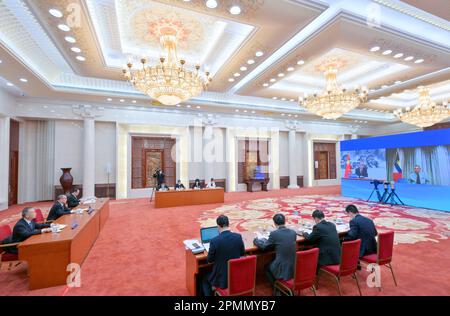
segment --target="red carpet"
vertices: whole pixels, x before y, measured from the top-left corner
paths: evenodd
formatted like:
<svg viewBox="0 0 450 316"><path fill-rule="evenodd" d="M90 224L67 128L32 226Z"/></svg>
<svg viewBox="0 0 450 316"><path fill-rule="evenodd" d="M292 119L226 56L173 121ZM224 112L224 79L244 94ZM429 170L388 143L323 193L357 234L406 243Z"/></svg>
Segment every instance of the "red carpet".
<svg viewBox="0 0 450 316"><path fill-rule="evenodd" d="M272 212L281 212L292 215L295 210L299 211L299 219L288 217L291 221L306 220L316 204L331 216L343 216L341 204L349 202L344 198L335 199L339 191L338 186L267 192L243 193L227 193L225 205L213 205L159 209L155 209L146 199L112 201L110 218L82 267L81 277L82 287L68 290L67 295L188 295L185 286L185 256L182 241L198 236L200 223L206 224L220 213L228 214L236 230L244 230L265 224L264 220L270 219ZM366 287L365 282L368 271L359 271L359 277L363 295L450 295L450 259L449 248L450 214L413 208L383 207L356 201L362 212L377 219L379 230L395 228L397 238L394 253L393 264L399 287L395 287L389 271L382 268L382 291ZM64 286L34 291L29 291L25 263L12 271L6 271L4 267L0 273L0 295L61 295L66 290ZM18 218L23 204L0 213L0 224L9 223L13 225ZM318 295L338 295L334 282L325 277L321 280ZM358 295L354 279L343 279L342 288L344 295ZM257 283L257 295L270 295L271 291L263 278ZM50 203L35 203L34 206L47 210Z"/></svg>

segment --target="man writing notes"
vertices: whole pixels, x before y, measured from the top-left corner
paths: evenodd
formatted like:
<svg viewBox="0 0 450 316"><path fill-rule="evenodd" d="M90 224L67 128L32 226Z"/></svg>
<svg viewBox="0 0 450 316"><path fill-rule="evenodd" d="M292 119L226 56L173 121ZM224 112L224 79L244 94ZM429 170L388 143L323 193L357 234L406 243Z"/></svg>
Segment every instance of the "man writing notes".
<svg viewBox="0 0 450 316"><path fill-rule="evenodd" d="M338 233L334 224L325 220L325 217L323 212L319 210L315 210L312 214L313 219L316 224L313 228L312 233L310 234L303 232L303 235L306 241L313 244L316 244L319 249L318 270L321 266L325 265L329 265L340 264L341 250L340 242Z"/></svg>
<svg viewBox="0 0 450 316"><path fill-rule="evenodd" d="M290 229L285 226L285 216L282 214L276 214L273 218L274 224L277 229L271 232L268 239L261 239L255 238L254 243L259 249L264 250L271 248L275 248L276 256L274 260L265 267L266 276L272 286L277 279L289 280L293 278L296 253L296 232Z"/></svg>
<svg viewBox="0 0 450 316"><path fill-rule="evenodd" d="M182 184L181 180L178 180L176 185L175 186L175 190L177 191L181 190L185 190L185 186Z"/></svg>
<svg viewBox="0 0 450 316"><path fill-rule="evenodd" d="M31 207L28 207L22 210L22 217L15 225L13 229L13 233L10 240L5 243L17 243L22 242L34 235L37 235L43 233L51 232L50 224L39 224L34 222L36 215L35 209ZM8 251L6 252L17 254L17 247L12 247L5 250Z"/></svg>
<svg viewBox="0 0 450 316"><path fill-rule="evenodd" d="M67 208L66 203L67 203L67 199L66 195L59 195L55 204L51 208L47 218L47 221L53 221L59 218L64 215L73 213L75 212Z"/></svg>
<svg viewBox="0 0 450 316"><path fill-rule="evenodd" d="M214 263L214 265L211 272L204 277L202 282L203 294L206 296L211 296L213 292L213 287L224 289L228 287L228 261L231 259L235 259L239 258L245 254L245 247L241 235L230 231L229 226L229 220L227 216L222 215L217 218L216 222L219 230L219 235L211 240L207 259L208 263Z"/></svg>
<svg viewBox="0 0 450 316"><path fill-rule="evenodd" d="M409 182L415 184L425 184L430 183L430 181L424 172L421 171L421 167L418 165L417 164L414 168L414 170L410 175Z"/></svg>
<svg viewBox="0 0 450 316"><path fill-rule="evenodd" d="M70 209L72 209L76 207L80 204L80 200L78 198L80 192L81 191L77 188L72 191L72 192L67 198L67 202L69 210Z"/></svg>
<svg viewBox="0 0 450 316"><path fill-rule="evenodd" d="M345 237L344 240L353 240L360 239L361 243L359 257L362 257L366 255L373 254L377 252L377 243L375 238L377 235L377 231L373 221L370 219L359 214L358 208L354 205L348 205L344 211L349 215L351 219L350 223L350 230Z"/></svg>
<svg viewBox="0 0 450 316"><path fill-rule="evenodd" d="M216 188L216 186L215 182L213 178L211 178L206 187L207 188Z"/></svg>

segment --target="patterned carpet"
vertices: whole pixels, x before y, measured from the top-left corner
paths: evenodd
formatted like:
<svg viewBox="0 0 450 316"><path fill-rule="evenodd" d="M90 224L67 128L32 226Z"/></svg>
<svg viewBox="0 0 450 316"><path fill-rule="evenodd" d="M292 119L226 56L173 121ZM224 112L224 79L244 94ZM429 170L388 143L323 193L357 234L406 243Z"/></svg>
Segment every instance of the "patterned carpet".
<svg viewBox="0 0 450 316"><path fill-rule="evenodd" d="M232 229L236 231L255 231L272 227L272 218L274 214L281 213L286 216L287 224L298 224L313 223L311 215L316 208L324 211L326 218L330 220L341 218L347 223L349 219L344 210L349 203L357 206L361 214L373 219L379 231L395 230L395 244L413 244L421 242L437 242L448 239L450 235L450 213L436 211L403 206L395 206L385 205L339 196L307 195L309 196L296 196L260 199L225 205L206 211L200 217L199 222L202 227L214 226L216 217L221 214L226 214L230 219Z"/></svg>

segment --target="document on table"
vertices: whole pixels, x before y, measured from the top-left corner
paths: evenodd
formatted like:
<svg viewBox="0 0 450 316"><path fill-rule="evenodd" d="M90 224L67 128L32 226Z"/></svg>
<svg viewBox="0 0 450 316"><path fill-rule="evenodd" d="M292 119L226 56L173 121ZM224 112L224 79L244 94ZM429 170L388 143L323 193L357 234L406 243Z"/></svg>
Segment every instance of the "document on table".
<svg viewBox="0 0 450 316"><path fill-rule="evenodd" d="M258 231L255 232L255 233L257 237L257 239L268 239L270 234L269 232L262 233Z"/></svg>
<svg viewBox="0 0 450 316"><path fill-rule="evenodd" d="M341 233L349 230L349 225L347 224L338 224L340 225L336 225L336 230L337 228L338 233Z"/></svg>
<svg viewBox="0 0 450 316"><path fill-rule="evenodd" d="M192 240L187 240L183 241L184 244L186 248L190 250L194 253L199 253L204 251L205 249L205 248L199 240L194 239ZM196 244L197 246L193 245Z"/></svg>

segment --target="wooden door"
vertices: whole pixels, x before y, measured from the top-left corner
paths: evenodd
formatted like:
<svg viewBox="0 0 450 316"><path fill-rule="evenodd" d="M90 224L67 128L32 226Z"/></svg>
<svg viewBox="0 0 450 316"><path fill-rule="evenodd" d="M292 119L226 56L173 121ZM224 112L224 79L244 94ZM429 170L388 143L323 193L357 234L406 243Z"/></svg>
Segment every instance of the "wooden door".
<svg viewBox="0 0 450 316"><path fill-rule="evenodd" d="M143 152L143 182L144 188L148 188L156 186L156 178L153 178L153 175L156 169L159 168L164 171L164 167L163 150L145 149Z"/></svg>
<svg viewBox="0 0 450 316"><path fill-rule="evenodd" d="M329 156L327 151L321 151L320 153L319 151L318 168L319 179L329 179Z"/></svg>
<svg viewBox="0 0 450 316"><path fill-rule="evenodd" d="M19 155L18 151L11 151L10 154L10 162L9 183L9 193L8 204L9 206L18 204L18 173Z"/></svg>

